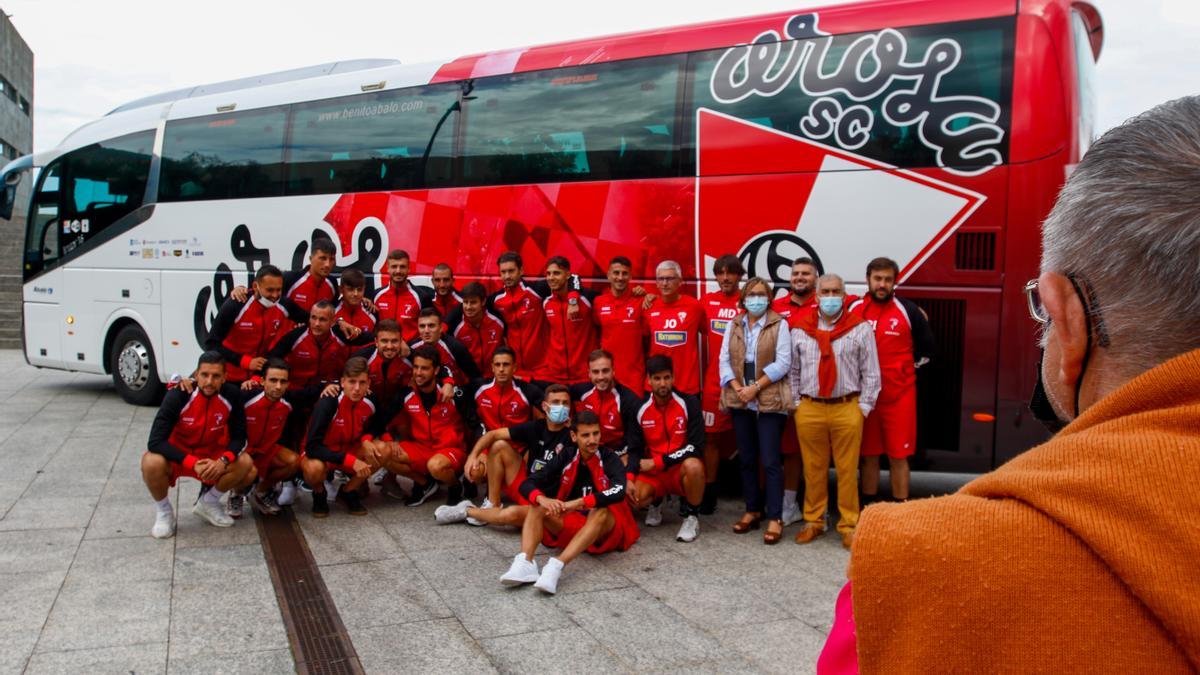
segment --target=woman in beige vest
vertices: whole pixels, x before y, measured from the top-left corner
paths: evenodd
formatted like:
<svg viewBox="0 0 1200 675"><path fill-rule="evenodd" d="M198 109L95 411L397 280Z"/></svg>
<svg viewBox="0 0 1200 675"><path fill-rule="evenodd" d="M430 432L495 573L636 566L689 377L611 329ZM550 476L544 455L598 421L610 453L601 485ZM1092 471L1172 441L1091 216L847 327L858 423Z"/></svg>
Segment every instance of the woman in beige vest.
<svg viewBox="0 0 1200 675"><path fill-rule="evenodd" d="M721 407L730 411L739 452L746 513L733 527L734 532L740 534L758 529L764 516L768 521L763 543L775 544L781 539L783 526L782 513L783 477L781 463L781 439L792 401L787 375L791 364L790 332L784 318L769 308L772 290L767 281L756 276L744 284L739 305L743 310L727 326L720 354ZM759 487L759 468L760 458L765 479L765 491Z"/></svg>

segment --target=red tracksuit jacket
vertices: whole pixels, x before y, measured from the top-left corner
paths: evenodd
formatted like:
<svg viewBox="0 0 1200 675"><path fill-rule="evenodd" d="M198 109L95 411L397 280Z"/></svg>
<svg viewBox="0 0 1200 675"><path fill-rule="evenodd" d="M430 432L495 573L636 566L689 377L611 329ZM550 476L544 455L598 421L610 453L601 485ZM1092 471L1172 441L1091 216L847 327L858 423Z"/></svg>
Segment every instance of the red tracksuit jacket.
<svg viewBox="0 0 1200 675"><path fill-rule="evenodd" d="M543 365L543 379L562 384L588 380L588 355L599 346L591 300L583 293L570 293L571 297L577 298L579 312L577 318L573 319L568 315L569 304L566 295L552 294L543 301L543 309L549 329L549 343Z"/></svg>
<svg viewBox="0 0 1200 675"><path fill-rule="evenodd" d="M243 382L253 374L247 372L251 359L266 355L281 334L293 325L283 304L278 304L267 310L257 299L252 296L243 304L230 297L223 303L214 321L205 344L205 349L218 351L227 359L226 374L230 382Z"/></svg>
<svg viewBox="0 0 1200 675"><path fill-rule="evenodd" d="M355 403L344 393L336 397L323 397L314 405L306 438L305 454L310 457L351 471L357 456L353 455L360 447L363 439L372 439L378 428L380 415L376 415L376 404L369 396Z"/></svg>
<svg viewBox="0 0 1200 675"><path fill-rule="evenodd" d="M665 406L658 406L652 394L648 395L636 414L638 425L631 430L629 442L629 472L635 474L640 471L639 462L644 458L653 460L657 472L682 462L689 457L697 457L705 442L705 429L700 403L697 397L674 391Z"/></svg>
<svg viewBox="0 0 1200 675"><path fill-rule="evenodd" d="M324 300L334 302L338 295L337 283L330 277L320 281L306 269L305 270L285 272L283 281L284 297L288 299L307 314L318 301Z"/></svg>
<svg viewBox="0 0 1200 675"><path fill-rule="evenodd" d="M450 335L464 345L481 371L485 373L491 372L491 361L497 347L504 343L506 327L503 321L493 313L485 310L479 325L475 326L465 317L460 306L451 311L446 321Z"/></svg>
<svg viewBox="0 0 1200 675"><path fill-rule="evenodd" d="M592 316L599 326L600 346L614 355L614 371L619 382L638 391L644 391L645 338L646 332L642 306L645 298L635 297L628 291L620 298L614 297L609 290L594 299Z"/></svg>
<svg viewBox="0 0 1200 675"><path fill-rule="evenodd" d="M433 289L421 286L416 286L407 280L405 285L399 288L388 284L377 292L373 300L376 306L378 319L393 319L401 325L403 340L409 341L417 337L417 319L422 308L431 306L433 299Z"/></svg>
<svg viewBox="0 0 1200 675"><path fill-rule="evenodd" d="M240 402L240 392L237 386L227 383L212 397L204 396L198 386L190 395L177 388L168 390L151 426L148 442L148 450L165 457L170 461L192 470L197 460L214 458L224 455L231 463L246 446L246 427L244 414Z"/></svg>

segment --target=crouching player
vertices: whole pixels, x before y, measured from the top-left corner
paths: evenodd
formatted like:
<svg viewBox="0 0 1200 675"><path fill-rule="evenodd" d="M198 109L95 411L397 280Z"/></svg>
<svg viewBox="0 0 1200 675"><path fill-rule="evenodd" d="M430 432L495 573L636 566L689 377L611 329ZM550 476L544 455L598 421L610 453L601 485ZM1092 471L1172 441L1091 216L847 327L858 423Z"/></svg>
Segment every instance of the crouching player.
<svg viewBox="0 0 1200 675"><path fill-rule="evenodd" d="M345 362L340 382L341 395L322 397L314 406L308 429L301 467L306 482L312 486L312 514L315 519L328 516L329 510L325 488L325 482L330 472L339 468L352 475L350 481L338 491L337 499L343 502L351 515L363 515L367 513L359 495L359 489L370 475L380 468L396 471L400 466L393 455L374 442L374 434L383 426L385 415L376 415L376 403L368 396L369 380L367 361L361 357L352 357Z"/></svg>
<svg viewBox="0 0 1200 675"><path fill-rule="evenodd" d="M521 550L506 573L501 578L501 583L509 586L535 583L535 587L548 594L554 594L563 568L585 551L595 554L616 550L626 550L636 542L640 534L626 499L624 466L615 452L600 445L601 431L599 420L590 410L577 413L571 435L572 443L522 483L520 493L531 505L523 524ZM562 549L556 557L550 557L540 574L533 555L539 544Z"/></svg>
<svg viewBox="0 0 1200 675"><path fill-rule="evenodd" d="M228 527L234 524L221 505L221 499L227 491L243 489L255 479L254 468L250 456L241 452L246 444L245 420L237 387L226 382L224 357L216 351L206 351L199 358L196 374L197 386L189 394L176 387L167 392L151 427L147 452L142 456L141 467L143 479L157 505L156 519L151 532L155 538L169 538L175 533L174 515L167 493L180 477L196 478L207 488L193 507L193 513L214 526Z"/></svg>
<svg viewBox="0 0 1200 675"><path fill-rule="evenodd" d="M397 443L388 436L370 445L391 459L389 470L412 479L415 487L404 504L415 507L421 505L436 493L440 485L445 484L450 492L446 503L459 503L462 498L462 488L459 478L466 456L465 447L466 420L471 417L465 397L458 395L444 401L436 381L437 374L442 371L441 354L436 346L422 343L412 351L410 359L412 364L411 387L403 389L398 393L400 414L397 418L406 429L398 434L407 439Z"/></svg>
<svg viewBox="0 0 1200 675"><path fill-rule="evenodd" d="M691 542L698 536L699 526L698 517L705 486L704 466L700 454L705 442L705 429L699 400L695 396L684 394L675 389L671 358L663 355L655 355L646 360L646 369L652 392L637 413L638 425L631 429L628 463L630 500L636 506L649 505L646 522L649 527L661 524L661 506L651 503L671 493L684 499L683 509L685 517L676 537L678 541Z"/></svg>

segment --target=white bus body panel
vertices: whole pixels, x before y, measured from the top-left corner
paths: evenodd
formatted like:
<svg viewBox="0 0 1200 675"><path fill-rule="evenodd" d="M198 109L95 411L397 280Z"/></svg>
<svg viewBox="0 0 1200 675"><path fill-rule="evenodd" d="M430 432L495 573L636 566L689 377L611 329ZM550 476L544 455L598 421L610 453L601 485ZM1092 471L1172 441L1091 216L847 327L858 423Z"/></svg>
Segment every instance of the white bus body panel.
<svg viewBox="0 0 1200 675"><path fill-rule="evenodd" d="M104 373L104 345L108 330L120 318L129 318L137 322L149 337L156 354L161 353L160 286L160 271L153 269L122 269L109 267L99 259L104 257L103 245L96 255L83 255L78 264L65 266L63 278L65 290L62 305L62 314L74 316L74 323L68 327L63 339L63 360L66 367L83 372Z"/></svg>
<svg viewBox="0 0 1200 675"><path fill-rule="evenodd" d="M62 341L67 328L60 303L64 287L62 269L54 269L23 286L25 347L27 359L31 365L58 368L64 368Z"/></svg>

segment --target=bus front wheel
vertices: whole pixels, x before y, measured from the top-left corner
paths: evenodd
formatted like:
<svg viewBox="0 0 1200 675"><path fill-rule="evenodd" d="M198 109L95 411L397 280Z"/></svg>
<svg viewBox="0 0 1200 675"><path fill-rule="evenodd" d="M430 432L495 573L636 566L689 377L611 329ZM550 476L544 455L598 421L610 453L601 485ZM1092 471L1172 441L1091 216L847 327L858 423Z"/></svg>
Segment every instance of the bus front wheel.
<svg viewBox="0 0 1200 675"><path fill-rule="evenodd" d="M120 330L113 342L110 361L114 386L123 399L135 405L158 405L166 389L157 374L157 366L151 343L142 329L136 325L127 325Z"/></svg>

